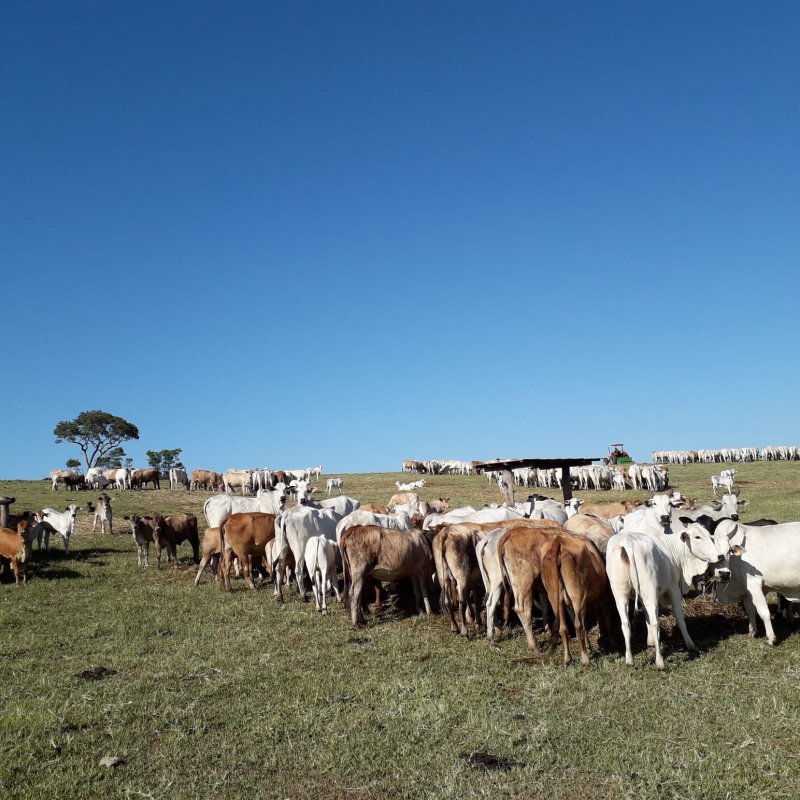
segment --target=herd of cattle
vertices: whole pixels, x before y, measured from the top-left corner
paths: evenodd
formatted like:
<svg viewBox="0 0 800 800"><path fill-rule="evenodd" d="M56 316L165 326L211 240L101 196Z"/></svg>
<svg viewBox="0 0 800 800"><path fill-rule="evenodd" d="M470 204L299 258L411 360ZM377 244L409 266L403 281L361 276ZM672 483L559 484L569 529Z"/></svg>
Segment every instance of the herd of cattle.
<svg viewBox="0 0 800 800"><path fill-rule="evenodd" d="M203 503L207 526L201 540L195 515L128 515L140 566L148 566L151 543L160 568L162 551L177 567L177 546L189 542L197 568L196 586L209 564L223 589L231 590L234 569L253 590L259 577L272 578L275 596L283 602L285 585L292 579L304 601L308 579L318 612L326 614L329 591L341 599L355 627L362 621L366 600L373 597L378 610L386 583L409 579L419 608L431 615L431 592L436 587L453 631L466 637L485 609L485 631L489 640L498 636L498 611L508 625L512 606L534 651L540 650L534 631L534 611L537 607L553 647L561 638L565 663L570 663L570 622L585 665L590 659L588 629L597 621L601 644L624 644L626 662L632 666L630 604L642 606L657 669L663 668L658 619L660 603L669 602L688 650L697 650L684 621L682 599L701 578L723 604L743 603L753 637L760 617L770 644L776 641L765 594L772 590L788 600L800 601L800 522L778 524L772 519L741 524L738 514L748 503L729 493L702 506L678 492L657 493L648 500L589 504L575 498L566 503L534 494L523 504L450 509L448 497L425 501L414 490L397 491L385 505L363 503L344 494L314 502L307 472L299 478L290 475L297 503L287 508L289 484L273 475L252 495L216 494ZM73 503L63 512L47 509L14 517L0 533L0 555L10 561L18 582L24 579L33 541L48 548L51 533L60 535L67 553L78 507ZM104 491L92 511L102 530L112 532L111 498Z"/></svg>
<svg viewBox="0 0 800 800"><path fill-rule="evenodd" d="M652 451L651 455L654 463L663 464L716 463L733 462L752 462L760 460L770 461L783 460L800 460L800 447L792 446L768 446L760 448L755 447L711 449L687 451Z"/></svg>

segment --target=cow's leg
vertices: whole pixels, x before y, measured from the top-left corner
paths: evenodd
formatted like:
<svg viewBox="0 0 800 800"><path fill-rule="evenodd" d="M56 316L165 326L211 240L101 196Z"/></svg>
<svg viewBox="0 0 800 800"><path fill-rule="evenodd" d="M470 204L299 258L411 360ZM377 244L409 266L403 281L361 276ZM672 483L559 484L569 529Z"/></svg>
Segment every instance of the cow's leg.
<svg viewBox="0 0 800 800"><path fill-rule="evenodd" d="M761 584L754 586L751 584L748 588L754 608L764 625L766 638L769 644L774 646L776 638L771 621L770 611Z"/></svg>
<svg viewBox="0 0 800 800"><path fill-rule="evenodd" d="M540 649L533 632L532 625L533 597L533 586L525 588L516 583L512 576L512 581L511 590L513 591L514 603L514 610L521 622L527 639L528 647L538 654L540 653Z"/></svg>
<svg viewBox="0 0 800 800"><path fill-rule="evenodd" d="M659 613L658 597L652 597L647 598L642 597L642 604L644 607L648 629L648 641L652 640L655 651L655 665L658 670L664 670L664 661L660 646L660 633L658 611Z"/></svg>
<svg viewBox="0 0 800 800"><path fill-rule="evenodd" d="M240 556L240 561L243 575L250 589L256 592L256 587L252 577L252 570L251 557L249 553L245 553L243 558Z"/></svg>
<svg viewBox="0 0 800 800"><path fill-rule="evenodd" d="M670 599L677 625L682 635L687 648L692 652L699 652L699 651L689 634L686 626L680 589L676 584L669 588Z"/></svg>
<svg viewBox="0 0 800 800"><path fill-rule="evenodd" d="M226 548L221 555L218 578L220 583L220 589L223 591L232 591L232 588L230 580L230 575L231 561L233 557L233 552L230 548Z"/></svg>
<svg viewBox="0 0 800 800"><path fill-rule="evenodd" d="M613 594L621 624L625 647L625 658L627 666L634 667L634 662L631 646L631 627L629 613L629 599L628 592L630 587L628 585L623 591L619 591L614 587Z"/></svg>
<svg viewBox="0 0 800 800"><path fill-rule="evenodd" d="M757 616L755 607L748 593L742 599L742 604L748 616L748 632L749 638L755 638L757 634Z"/></svg>
<svg viewBox="0 0 800 800"><path fill-rule="evenodd" d="M296 575L295 575L299 593L302 601L307 602L305 583L304 554L301 550L300 554L294 552L296 565Z"/></svg>
<svg viewBox="0 0 800 800"><path fill-rule="evenodd" d="M358 627L360 621L361 611L361 597L364 583L362 575L353 575L350 593L350 601L351 621L354 628Z"/></svg>
<svg viewBox="0 0 800 800"><path fill-rule="evenodd" d="M468 587L459 581L457 587L458 593L459 611L461 624L460 627L460 633L463 638L468 638L467 619L468 610L467 607L467 595Z"/></svg>
<svg viewBox="0 0 800 800"><path fill-rule="evenodd" d="M445 613L447 613L450 619L450 630L454 633L458 632L458 626L456 623L454 605L452 601L452 584L449 578L445 577L441 587L440 600L440 606Z"/></svg>
<svg viewBox="0 0 800 800"><path fill-rule="evenodd" d="M495 637L495 633L499 634L499 630L495 625L495 617L498 604L500 600L503 590L502 583L496 586L492 586L486 598L486 636L490 641Z"/></svg>
<svg viewBox="0 0 800 800"><path fill-rule="evenodd" d="M426 616L430 617L432 616L432 612L429 595L428 586L428 577L424 572L418 576L417 580L419 585L419 589L422 596L423 605Z"/></svg>
<svg viewBox="0 0 800 800"><path fill-rule="evenodd" d="M200 562L194 583L195 586L198 586L201 577L206 567L210 560L210 557L203 557Z"/></svg>

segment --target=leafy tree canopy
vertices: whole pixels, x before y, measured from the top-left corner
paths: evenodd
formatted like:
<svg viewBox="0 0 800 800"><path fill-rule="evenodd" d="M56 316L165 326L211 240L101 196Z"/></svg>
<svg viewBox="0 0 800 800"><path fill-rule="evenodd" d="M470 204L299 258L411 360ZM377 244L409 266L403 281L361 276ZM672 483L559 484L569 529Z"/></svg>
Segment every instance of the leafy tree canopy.
<svg viewBox="0 0 800 800"><path fill-rule="evenodd" d="M72 458L66 461L66 467L69 469L79 469L81 465L80 460Z"/></svg>
<svg viewBox="0 0 800 800"><path fill-rule="evenodd" d="M115 447L106 453L106 455L98 457L95 462L95 466L104 469L118 469L128 464L124 463L131 461L126 455L123 447Z"/></svg>
<svg viewBox="0 0 800 800"><path fill-rule="evenodd" d="M158 451L147 450L146 454L149 466L159 470L161 477L166 478L169 474L169 470L175 467L184 467L179 459L182 449L178 448L176 449L166 449Z"/></svg>
<svg viewBox="0 0 800 800"><path fill-rule="evenodd" d="M83 453L87 469L96 465L97 459L106 455L125 441L139 438L138 427L123 418L99 410L82 411L75 419L60 422L54 427L55 443L69 442L78 445Z"/></svg>

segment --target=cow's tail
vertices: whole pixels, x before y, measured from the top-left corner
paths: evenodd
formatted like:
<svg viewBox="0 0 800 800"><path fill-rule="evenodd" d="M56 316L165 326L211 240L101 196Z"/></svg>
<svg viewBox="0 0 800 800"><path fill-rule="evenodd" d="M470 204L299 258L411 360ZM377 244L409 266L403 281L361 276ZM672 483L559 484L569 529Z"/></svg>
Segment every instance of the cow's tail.
<svg viewBox="0 0 800 800"><path fill-rule="evenodd" d="M628 573L634 592L634 608L638 607L639 598L641 594L641 586L638 569L636 562L636 548L623 544L621 548L620 556L623 562L628 568Z"/></svg>

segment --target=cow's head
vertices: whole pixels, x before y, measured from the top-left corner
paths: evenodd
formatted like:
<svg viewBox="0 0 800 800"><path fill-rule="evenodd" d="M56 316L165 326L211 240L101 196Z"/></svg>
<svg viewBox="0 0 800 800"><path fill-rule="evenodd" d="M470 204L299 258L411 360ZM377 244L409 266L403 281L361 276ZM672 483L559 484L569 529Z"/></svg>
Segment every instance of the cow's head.
<svg viewBox="0 0 800 800"><path fill-rule="evenodd" d="M573 497L565 504L565 508L568 518L578 513L579 508L584 502L583 500Z"/></svg>
<svg viewBox="0 0 800 800"><path fill-rule="evenodd" d="M706 515L701 515L695 521L689 517L680 517L680 521L687 527L681 534L681 538L694 556L713 565L721 564L732 553L740 553L744 550L737 545L732 547L730 539L736 534L737 525L719 527L725 520L716 520Z"/></svg>
<svg viewBox="0 0 800 800"><path fill-rule="evenodd" d="M152 529L153 541L158 548L161 544L161 538L165 532L165 518L159 514L153 516L153 525Z"/></svg>
<svg viewBox="0 0 800 800"><path fill-rule="evenodd" d="M442 507L444 511L448 511L450 508L450 498L448 497L446 498L440 497L439 500L442 505Z"/></svg>
<svg viewBox="0 0 800 800"><path fill-rule="evenodd" d="M656 495L650 500L646 501L646 505L654 509L655 515L662 527L666 528L669 527L671 520L671 513L673 506L669 495Z"/></svg>
<svg viewBox="0 0 800 800"><path fill-rule="evenodd" d="M739 510L746 507L750 502L746 500L739 500L735 494L728 493L722 496L720 507L720 514L724 517L728 517L736 522L739 518Z"/></svg>

